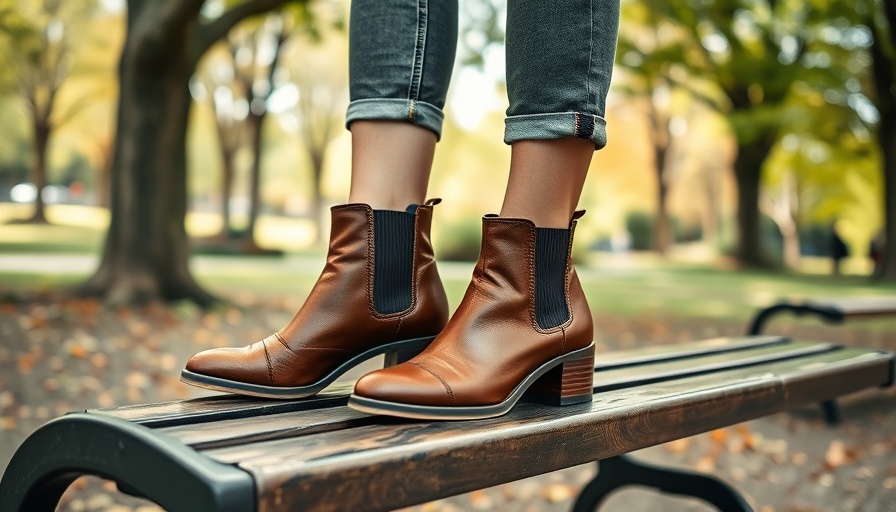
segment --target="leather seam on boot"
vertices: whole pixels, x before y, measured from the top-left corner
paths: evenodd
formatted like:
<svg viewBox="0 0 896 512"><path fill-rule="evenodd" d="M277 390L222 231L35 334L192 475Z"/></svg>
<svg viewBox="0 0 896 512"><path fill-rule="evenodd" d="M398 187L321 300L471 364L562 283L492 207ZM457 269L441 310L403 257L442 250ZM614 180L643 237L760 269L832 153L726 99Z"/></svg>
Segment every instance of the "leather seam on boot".
<svg viewBox="0 0 896 512"><path fill-rule="evenodd" d="M264 349L265 356L268 372L269 379L272 386L275 385L275 381L274 376L273 369L268 350L266 344L265 340L262 340L263 349Z"/></svg>
<svg viewBox="0 0 896 512"><path fill-rule="evenodd" d="M402 321L404 317L400 316L398 319L398 323L395 331L392 338L392 342L398 339L398 335L400 331L402 323Z"/></svg>
<svg viewBox="0 0 896 512"><path fill-rule="evenodd" d="M572 274L574 267L572 256L574 237L577 220L573 219L570 224L569 233L569 240L568 244L566 265L565 272L565 299L567 304L568 316L569 316L568 321L563 324L563 327L568 327L573 322L573 309L570 297L570 283Z"/></svg>
<svg viewBox="0 0 896 512"><path fill-rule="evenodd" d="M405 314L409 313L415 309L417 302L417 294L418 274L419 270L418 265L418 239L420 235L420 230L419 226L420 214L419 209L424 206L418 206L414 213L414 231L412 253L412 276L411 303L409 307L401 313Z"/></svg>
<svg viewBox="0 0 896 512"><path fill-rule="evenodd" d="M431 374L441 382L445 388L448 394L452 404L456 403L455 395L453 391L446 381L440 376L430 369L420 363L413 361L409 361L409 364L413 365Z"/></svg>

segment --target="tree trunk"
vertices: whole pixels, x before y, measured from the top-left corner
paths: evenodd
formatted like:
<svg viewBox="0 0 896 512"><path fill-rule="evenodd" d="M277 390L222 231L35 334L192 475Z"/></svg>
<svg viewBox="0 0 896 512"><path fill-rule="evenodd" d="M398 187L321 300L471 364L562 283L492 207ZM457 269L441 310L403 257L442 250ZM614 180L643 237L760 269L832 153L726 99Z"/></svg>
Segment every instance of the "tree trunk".
<svg viewBox="0 0 896 512"><path fill-rule="evenodd" d="M737 221L739 233L737 257L741 264L748 267L762 267L767 268L772 266L763 253L762 249L760 227L760 217L758 207L762 166L771 150L772 144L765 139L760 139L749 143L739 142L738 152L734 164L738 200L737 215Z"/></svg>
<svg viewBox="0 0 896 512"><path fill-rule="evenodd" d="M668 185L666 182L666 157L668 146L656 145L654 149L655 157L655 166L657 182L657 210L654 222L653 239L653 243L654 249L660 254L664 256L671 244L670 221L668 211Z"/></svg>
<svg viewBox="0 0 896 512"><path fill-rule="evenodd" d="M896 6L891 2L884 2L884 16L889 25L889 42L882 41L888 34L876 28L873 19L868 22L874 36L870 51L872 58L872 76L877 95L875 103L880 115L880 120L877 131L877 139L881 149L884 187L884 248L882 260L876 271L876 278L896 282L896 72L893 61L885 49L885 44L896 45Z"/></svg>
<svg viewBox="0 0 896 512"><path fill-rule="evenodd" d="M45 224L48 223L45 212L45 204L43 196L43 192L47 184L47 177L46 160L48 145L51 129L47 123L39 119L35 118L33 127L34 135L34 154L35 160L32 175L33 182L37 192L34 203L34 210L32 216L25 221L31 223Z"/></svg>
<svg viewBox="0 0 896 512"><path fill-rule="evenodd" d="M723 171L706 165L702 170L702 182L704 186L704 193L705 197L702 212L702 237L703 241L715 247L718 245L719 233L719 220L721 208L720 203L718 182L719 180L718 174Z"/></svg>
<svg viewBox="0 0 896 512"><path fill-rule="evenodd" d="M261 200L260 182L261 178L262 140L263 121L265 116L265 110L258 114L250 113L248 119L253 155L250 171L250 203L248 223L242 238L246 240L254 240L257 221L260 212Z"/></svg>
<svg viewBox="0 0 896 512"><path fill-rule="evenodd" d="M96 205L107 208L111 206L111 179L114 145L114 141L110 140L101 144L98 150L99 154L97 162Z"/></svg>
<svg viewBox="0 0 896 512"><path fill-rule="evenodd" d="M312 188L311 192L310 219L314 225L314 236L311 243L317 243L326 239L325 231L326 229L325 223L330 219L324 215L324 204L321 192L321 185L324 162L324 149L309 148L309 155L311 166Z"/></svg>
<svg viewBox="0 0 896 512"><path fill-rule="evenodd" d="M881 111L881 117L877 135L881 149L884 181L885 239L883 256L877 277L889 281L896 281L896 108L892 108L889 112Z"/></svg>
<svg viewBox="0 0 896 512"><path fill-rule="evenodd" d="M796 224L792 222L777 223L783 239L783 259L785 266L791 269L798 269L801 253L798 232Z"/></svg>
<svg viewBox="0 0 896 512"><path fill-rule="evenodd" d="M222 226L220 236L223 239L229 239L232 233L230 201L232 197L233 186L235 174L234 163L234 151L224 147L225 143L222 137L220 141L221 145L222 169L221 187L220 191L221 195L221 206Z"/></svg>
<svg viewBox="0 0 896 512"><path fill-rule="evenodd" d="M136 42L129 32L119 67L120 93L117 117L118 128L113 159L111 182L111 220L100 265L95 274L75 291L100 296L113 303L133 303L156 299L189 299L206 306L215 299L195 283L188 269L188 240L184 224L186 209L186 130L191 101L187 82L195 67L195 61L185 55L183 35L168 34L164 40Z"/></svg>

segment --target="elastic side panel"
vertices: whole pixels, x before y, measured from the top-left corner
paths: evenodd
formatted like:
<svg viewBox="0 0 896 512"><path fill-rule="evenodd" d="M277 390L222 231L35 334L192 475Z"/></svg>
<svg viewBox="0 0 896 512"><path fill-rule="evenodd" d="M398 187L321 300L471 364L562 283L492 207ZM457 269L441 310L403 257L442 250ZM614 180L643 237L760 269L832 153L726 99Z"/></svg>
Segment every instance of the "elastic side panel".
<svg viewBox="0 0 896 512"><path fill-rule="evenodd" d="M415 215L409 212L386 210L373 210L374 220L374 283L373 292L374 308L378 313L387 314L403 311L409 308L412 302L412 287Z"/></svg>
<svg viewBox="0 0 896 512"><path fill-rule="evenodd" d="M557 228L536 228L535 275L535 299L536 319L539 326L544 329L556 327L564 323L570 317L565 297L565 275L569 237L569 230Z"/></svg>

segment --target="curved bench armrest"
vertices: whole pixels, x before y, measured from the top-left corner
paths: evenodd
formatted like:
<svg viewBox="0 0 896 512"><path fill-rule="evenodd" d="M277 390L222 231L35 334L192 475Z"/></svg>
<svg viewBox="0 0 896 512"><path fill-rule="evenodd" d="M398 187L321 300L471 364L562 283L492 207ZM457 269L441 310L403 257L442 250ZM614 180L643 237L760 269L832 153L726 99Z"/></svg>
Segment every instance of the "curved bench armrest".
<svg viewBox="0 0 896 512"><path fill-rule="evenodd" d="M30 435L15 453L0 482L0 511L53 511L67 486L81 475L94 475L114 481L127 492L144 496L170 511L253 511L257 508L253 477L237 467L213 461L165 434L120 419L83 413L75 413L52 420Z"/></svg>

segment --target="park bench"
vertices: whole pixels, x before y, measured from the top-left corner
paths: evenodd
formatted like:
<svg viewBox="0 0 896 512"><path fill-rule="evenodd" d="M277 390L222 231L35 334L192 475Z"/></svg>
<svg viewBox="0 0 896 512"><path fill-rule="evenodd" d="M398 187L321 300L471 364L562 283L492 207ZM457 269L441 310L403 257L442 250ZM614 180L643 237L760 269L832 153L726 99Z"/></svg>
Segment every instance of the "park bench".
<svg viewBox="0 0 896 512"><path fill-rule="evenodd" d="M524 402L502 417L477 421L429 422L366 415L345 407L351 383L337 384L315 397L297 401L274 401L226 395L182 401L86 411L57 418L34 432L18 449L0 481L0 512L53 510L66 487L81 474L93 474L115 481L123 492L148 498L171 511L386 510L417 504L598 460L621 477L598 478L585 486L573 510L594 510L608 491L625 482L628 461L621 457L625 453L865 389L893 384L895 359L888 353L822 343L798 342L775 336L710 340L601 354L597 361L593 402L563 407ZM726 511L747 511L752 509L734 489L713 477L642 466L637 471L642 482L668 492L699 497Z"/></svg>
<svg viewBox="0 0 896 512"><path fill-rule="evenodd" d="M797 299L783 299L772 305L759 310L748 327L747 335L758 335L763 334L768 323L774 318L782 314L790 314L800 317L806 316L818 318L827 323L834 324L840 324L849 319L896 318L896 298L888 297L848 297L846 298ZM839 424L841 420L841 415L835 399L822 401L821 406L826 423L831 426Z"/></svg>

